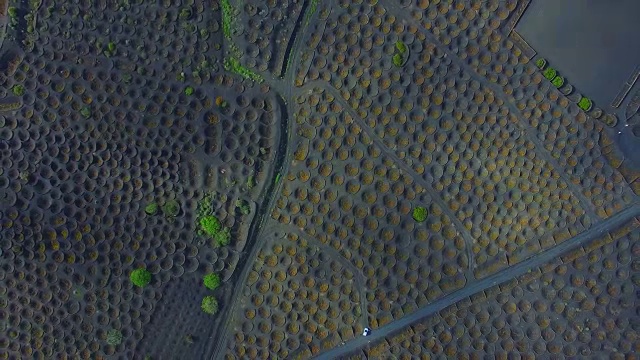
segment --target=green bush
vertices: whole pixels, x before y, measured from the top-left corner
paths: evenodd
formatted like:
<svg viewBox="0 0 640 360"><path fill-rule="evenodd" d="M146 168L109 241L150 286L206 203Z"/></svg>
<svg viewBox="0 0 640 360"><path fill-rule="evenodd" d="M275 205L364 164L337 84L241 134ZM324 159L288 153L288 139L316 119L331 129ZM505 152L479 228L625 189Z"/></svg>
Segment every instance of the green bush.
<svg viewBox="0 0 640 360"><path fill-rule="evenodd" d="M213 290L217 289L221 284L221 279L219 275L215 273L209 273L203 277L204 284L208 289Z"/></svg>
<svg viewBox="0 0 640 360"><path fill-rule="evenodd" d="M397 67L402 67L404 64L404 60L401 54L399 53L397 53L393 55L392 60L393 64Z"/></svg>
<svg viewBox="0 0 640 360"><path fill-rule="evenodd" d="M540 69L544 69L544 68L546 65L546 60L542 58L539 58L536 62L536 66Z"/></svg>
<svg viewBox="0 0 640 360"><path fill-rule="evenodd" d="M169 217L173 217L177 216L180 212L180 205L177 200L173 199L167 201L162 208L162 210L165 216Z"/></svg>
<svg viewBox="0 0 640 360"><path fill-rule="evenodd" d="M217 299L213 296L207 296L203 298L201 305L201 309L206 313L211 315L215 315L218 312L219 306Z"/></svg>
<svg viewBox="0 0 640 360"><path fill-rule="evenodd" d="M421 207L420 206L415 208L414 207L413 213L412 215L414 220L418 222L423 222L426 220L428 213L426 209L427 208Z"/></svg>
<svg viewBox="0 0 640 360"><path fill-rule="evenodd" d="M582 110L587 111L588 111L591 109L592 105L592 101L589 99L585 97L582 97L580 101L579 100L578 105Z"/></svg>
<svg viewBox="0 0 640 360"><path fill-rule="evenodd" d="M121 344L123 339L123 335L121 331L114 329L112 329L107 332L107 338L106 340L109 345L117 346L117 345Z"/></svg>
<svg viewBox="0 0 640 360"><path fill-rule="evenodd" d="M194 88L190 86L186 87L184 91L185 95L190 96L194 93Z"/></svg>
<svg viewBox="0 0 640 360"><path fill-rule="evenodd" d="M154 202L154 203L147 204L144 210L146 214L150 215L154 215L157 214L158 210L158 206L157 203Z"/></svg>
<svg viewBox="0 0 640 360"><path fill-rule="evenodd" d="M543 73L544 77L551 81L552 80L556 77L557 73L556 70L551 67L548 67Z"/></svg>
<svg viewBox="0 0 640 360"><path fill-rule="evenodd" d="M25 89L23 85L21 84L17 84L13 86L12 89L13 94L17 96L21 96L25 93Z"/></svg>
<svg viewBox="0 0 640 360"><path fill-rule="evenodd" d="M563 86L564 82L564 80L561 76L556 76L552 81L552 83L555 87L559 88Z"/></svg>
<svg viewBox="0 0 640 360"><path fill-rule="evenodd" d="M200 226L205 233L210 236L214 236L220 232L221 228L221 224L218 218L213 215L204 216L199 220Z"/></svg>
<svg viewBox="0 0 640 360"><path fill-rule="evenodd" d="M135 286L142 287L146 286L151 280L151 274L149 271L144 268L139 268L135 270L130 274L130 279Z"/></svg>
<svg viewBox="0 0 640 360"><path fill-rule="evenodd" d="M399 40L397 42L396 40L395 46L398 51L400 54L404 54L406 53L408 49L405 43Z"/></svg>
<svg viewBox="0 0 640 360"><path fill-rule="evenodd" d="M236 207L240 210L243 215L247 215L250 214L251 208L250 210L250 205L248 201L242 199L238 199L236 202Z"/></svg>
<svg viewBox="0 0 640 360"><path fill-rule="evenodd" d="M231 236L230 229L228 228L224 228L223 230L217 233L214 237L215 242L217 246L225 246L229 244L230 242Z"/></svg>
<svg viewBox="0 0 640 360"><path fill-rule="evenodd" d="M80 114L85 118L89 118L91 115L91 111L88 107L84 107L80 110Z"/></svg>

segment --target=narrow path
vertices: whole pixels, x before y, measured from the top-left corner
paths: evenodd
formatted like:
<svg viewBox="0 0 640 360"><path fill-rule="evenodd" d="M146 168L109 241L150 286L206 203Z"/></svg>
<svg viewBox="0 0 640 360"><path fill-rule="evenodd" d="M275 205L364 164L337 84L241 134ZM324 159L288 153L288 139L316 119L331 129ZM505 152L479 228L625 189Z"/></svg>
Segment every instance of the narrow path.
<svg viewBox="0 0 640 360"><path fill-rule="evenodd" d="M390 149L383 142L373 131L355 112L351 107L335 89L329 85L319 80L313 80L299 89L303 92L309 88L317 87L325 90L332 94L333 96L358 124L362 129L372 140L375 145L388 156L392 158L399 168L413 178L419 184L423 187L433 200L452 221L458 233L461 234L465 242L466 252L469 260L465 275L469 281L474 279L473 270L474 258L472 249L473 239L459 219L455 215L441 197L435 191L429 183L412 169Z"/></svg>
<svg viewBox="0 0 640 360"><path fill-rule="evenodd" d="M500 98L508 108L510 112L520 120L516 125L523 131L525 136L530 135L526 138L535 144L536 152L540 157L552 166L576 197L587 215L595 222L601 218L596 213L593 205L569 178L563 167L561 167L545 148L539 139L534 135L538 132L527 122L521 120L524 118L522 114L510 97L505 94L500 86L489 81L484 77L477 73L474 69L461 59L446 46L441 43L432 33L424 29L421 24L415 21L394 2L387 0L380 0L381 4L388 13L408 23L417 27L418 31L425 35L426 39L434 44L441 50L442 50L451 61L469 74L474 79L493 92L495 96Z"/></svg>
<svg viewBox="0 0 640 360"><path fill-rule="evenodd" d="M276 159L283 159L274 167L272 184L267 186L264 196L266 197L251 226L249 237L254 241L248 241L239 262L243 266L242 270L238 275L233 277L233 291L228 308L224 310L224 318L218 332L220 336L215 343L210 359L214 360L223 358L232 323L243 287L257 255L263 244L259 244L257 240L268 232L264 227L263 215L270 214L276 200L276 195L280 193L283 181L275 182L279 175L284 176L288 171L291 157L290 136L294 111L292 99L292 91L296 67L301 51L297 51L307 36L307 27L303 27L301 33L296 38L292 47L291 67L282 79L270 74L262 73L266 83L270 85L278 95L283 113L283 121L281 125L280 144ZM309 20L309 26L317 21L318 15L317 11Z"/></svg>
<svg viewBox="0 0 640 360"><path fill-rule="evenodd" d="M314 359L335 359L348 354L371 343L383 339L393 333L403 329L448 307L467 297L520 276L535 268L545 264L567 252L585 244L624 224L633 218L640 215L640 205L636 204L619 212L612 216L595 224L588 230L562 243L535 255L530 258L469 285L462 289L446 296L420 309L409 315L381 327L374 331L367 337L362 336L345 344L318 355Z"/></svg>

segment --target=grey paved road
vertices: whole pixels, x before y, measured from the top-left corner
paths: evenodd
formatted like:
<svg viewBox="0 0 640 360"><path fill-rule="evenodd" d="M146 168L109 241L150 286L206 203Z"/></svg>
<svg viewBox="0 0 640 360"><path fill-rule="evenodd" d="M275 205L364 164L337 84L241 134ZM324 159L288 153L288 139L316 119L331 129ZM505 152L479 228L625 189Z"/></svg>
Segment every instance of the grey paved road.
<svg viewBox="0 0 640 360"><path fill-rule="evenodd" d="M586 231L554 247L535 255L528 259L463 288L424 307L411 314L372 331L368 337L361 336L340 346L318 355L315 359L337 359L369 344L383 339L390 334L401 330L418 321L428 317L441 310L467 297L520 276L532 269L545 264L567 252L576 248L631 220L633 217L640 216L640 205L636 204L596 224Z"/></svg>

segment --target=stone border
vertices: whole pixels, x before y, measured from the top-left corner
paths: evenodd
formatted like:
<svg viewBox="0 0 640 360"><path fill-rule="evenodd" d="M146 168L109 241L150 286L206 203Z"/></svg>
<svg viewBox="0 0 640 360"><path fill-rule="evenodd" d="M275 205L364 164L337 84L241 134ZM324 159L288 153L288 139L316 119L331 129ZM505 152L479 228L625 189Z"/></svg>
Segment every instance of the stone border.
<svg viewBox="0 0 640 360"><path fill-rule="evenodd" d="M515 45L519 47L522 51L528 58L533 59L537 54L537 53L516 30L512 30L509 35L509 38L513 41Z"/></svg>
<svg viewBox="0 0 640 360"><path fill-rule="evenodd" d="M511 35L511 34L514 30L518 22L524 13L531 1L532 0L525 0L521 2L520 2L516 11L512 14L510 19L507 23L506 28L507 32L506 30L507 35Z"/></svg>
<svg viewBox="0 0 640 360"><path fill-rule="evenodd" d="M640 76L640 65L637 65L632 75L628 79L626 83L622 87L622 88L618 93L615 99L612 101L611 106L618 108L626 97Z"/></svg>

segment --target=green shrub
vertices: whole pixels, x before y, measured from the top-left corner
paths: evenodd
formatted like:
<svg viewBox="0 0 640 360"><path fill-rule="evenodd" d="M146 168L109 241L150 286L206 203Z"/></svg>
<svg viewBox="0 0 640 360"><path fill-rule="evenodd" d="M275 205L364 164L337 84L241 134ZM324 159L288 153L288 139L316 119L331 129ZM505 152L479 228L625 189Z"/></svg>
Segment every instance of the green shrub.
<svg viewBox="0 0 640 360"><path fill-rule="evenodd" d="M556 76L552 81L552 83L555 87L559 88L563 86L564 82L564 81L563 77L559 76Z"/></svg>
<svg viewBox="0 0 640 360"><path fill-rule="evenodd" d="M551 67L548 67L543 73L544 77L548 79L548 80L552 80L556 77L557 73L556 70Z"/></svg>
<svg viewBox="0 0 640 360"><path fill-rule="evenodd" d="M154 203L147 204L144 210L146 214L150 215L154 215L157 214L158 210L158 206L157 203L154 202Z"/></svg>
<svg viewBox="0 0 640 360"><path fill-rule="evenodd" d="M209 273L203 277L204 284L208 289L213 290L217 289L221 284L221 279L219 275L215 273Z"/></svg>
<svg viewBox="0 0 640 360"><path fill-rule="evenodd" d="M592 101L589 99L585 97L582 97L580 101L579 100L578 105L582 110L587 111L588 111L591 109L592 105Z"/></svg>
<svg viewBox="0 0 640 360"><path fill-rule="evenodd" d="M123 336L122 332L116 329L112 329L107 332L107 337L106 342L110 345L116 346L122 343L123 337Z"/></svg>
<svg viewBox="0 0 640 360"><path fill-rule="evenodd" d="M147 270L144 268L139 268L133 271L132 271L130 275L130 279L135 286L142 287L146 286L151 280L151 273Z"/></svg>
<svg viewBox="0 0 640 360"><path fill-rule="evenodd" d="M214 237L215 243L218 246L225 246L229 244L230 242L231 236L230 229L228 228L224 228L223 230L218 232Z"/></svg>
<svg viewBox="0 0 640 360"><path fill-rule="evenodd" d="M225 70L230 71L239 75L247 79L249 79L259 83L263 82L264 80L262 76L248 69L242 65L238 59L232 56L233 57L228 57L224 59L223 64Z"/></svg>
<svg viewBox="0 0 640 360"><path fill-rule="evenodd" d="M418 222L423 222L426 220L428 213L426 209L427 208L421 207L420 206L415 208L414 207L413 213L412 215L414 220Z"/></svg>
<svg viewBox="0 0 640 360"><path fill-rule="evenodd" d="M203 298L201 305L201 309L206 313L211 315L215 315L218 312L219 306L217 299L213 296L207 296Z"/></svg>
<svg viewBox="0 0 640 360"><path fill-rule="evenodd" d="M236 207L240 210L243 215L247 215L250 214L250 205L247 200L238 199L236 202Z"/></svg>
<svg viewBox="0 0 640 360"><path fill-rule="evenodd" d="M113 42L109 42L107 45L107 50L112 53L114 53L116 49L116 44Z"/></svg>
<svg viewBox="0 0 640 360"><path fill-rule="evenodd" d="M401 67L404 65L404 61L403 56L399 53L397 53L393 55L392 60L393 64L397 67Z"/></svg>
<svg viewBox="0 0 640 360"><path fill-rule="evenodd" d="M231 39L231 27L234 20L233 13L234 15L234 10L229 1L230 0L220 0L220 4L222 12L222 23L223 33L226 38Z"/></svg>
<svg viewBox="0 0 640 360"><path fill-rule="evenodd" d="M180 212L180 205L177 200L173 199L167 201L162 208L163 213L168 217L173 217L177 216Z"/></svg>
<svg viewBox="0 0 640 360"><path fill-rule="evenodd" d="M540 69L544 69L544 68L546 65L546 60L542 58L539 58L536 62L536 66Z"/></svg>
<svg viewBox="0 0 640 360"><path fill-rule="evenodd" d="M218 218L213 215L204 216L199 220L200 226L205 233L210 236L214 236L220 232L221 228L221 224Z"/></svg>
<svg viewBox="0 0 640 360"><path fill-rule="evenodd" d="M194 88L190 86L186 87L184 91L185 95L190 96L194 93Z"/></svg>
<svg viewBox="0 0 640 360"><path fill-rule="evenodd" d="M13 86L12 89L13 94L17 96L21 96L25 93L25 89L23 85L21 84L17 84Z"/></svg>
<svg viewBox="0 0 640 360"><path fill-rule="evenodd" d="M91 112L89 108L88 107L84 107L80 110L80 114L85 118L89 118L91 116Z"/></svg>
<svg viewBox="0 0 640 360"><path fill-rule="evenodd" d="M398 51L400 54L404 54L406 53L408 49L405 43L399 40L397 42L396 40L395 46Z"/></svg>

